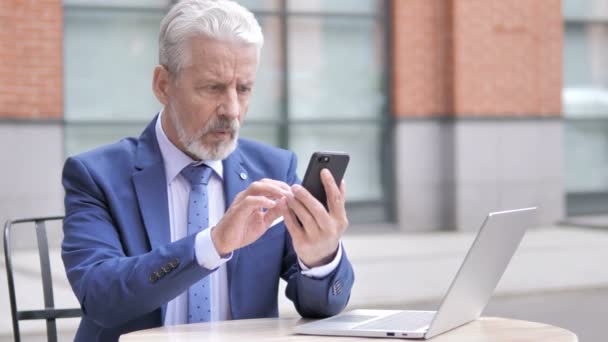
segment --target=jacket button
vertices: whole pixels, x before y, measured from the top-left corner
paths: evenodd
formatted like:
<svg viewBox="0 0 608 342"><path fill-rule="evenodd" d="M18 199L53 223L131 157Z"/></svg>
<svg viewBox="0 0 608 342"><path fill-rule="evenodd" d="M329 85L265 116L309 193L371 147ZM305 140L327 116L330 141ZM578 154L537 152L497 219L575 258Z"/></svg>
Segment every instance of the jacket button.
<svg viewBox="0 0 608 342"><path fill-rule="evenodd" d="M174 269L178 267L179 265L179 260L180 259L176 258L170 262L169 263L170 267Z"/></svg>
<svg viewBox="0 0 608 342"><path fill-rule="evenodd" d="M162 271L160 272L154 272L154 274L157 278L158 279L162 278L164 275L162 272Z"/></svg>
<svg viewBox="0 0 608 342"><path fill-rule="evenodd" d="M170 264L168 264L162 267L161 268L165 274L167 274L173 270L174 269L172 269Z"/></svg>

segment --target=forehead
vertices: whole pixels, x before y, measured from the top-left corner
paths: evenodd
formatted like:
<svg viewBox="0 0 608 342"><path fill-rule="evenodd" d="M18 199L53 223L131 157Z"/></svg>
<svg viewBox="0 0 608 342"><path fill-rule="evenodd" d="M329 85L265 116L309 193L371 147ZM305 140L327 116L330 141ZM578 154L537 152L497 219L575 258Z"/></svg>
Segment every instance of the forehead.
<svg viewBox="0 0 608 342"><path fill-rule="evenodd" d="M209 76L226 77L254 78L258 63L257 50L256 45L235 41L226 41L214 39L202 35L191 38L189 43L189 65L185 66L191 68L193 72Z"/></svg>

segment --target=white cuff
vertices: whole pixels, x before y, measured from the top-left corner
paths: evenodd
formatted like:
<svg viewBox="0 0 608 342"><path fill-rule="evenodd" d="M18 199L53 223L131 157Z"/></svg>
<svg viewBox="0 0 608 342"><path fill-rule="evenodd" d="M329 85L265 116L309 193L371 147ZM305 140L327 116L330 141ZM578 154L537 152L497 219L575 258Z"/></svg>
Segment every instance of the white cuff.
<svg viewBox="0 0 608 342"><path fill-rule="evenodd" d="M231 259L233 254L231 252L227 257L223 258L219 255L211 237L211 230L216 227L212 227L204 230L198 233L195 238L195 254L197 261L199 265L210 270L215 269L222 265Z"/></svg>
<svg viewBox="0 0 608 342"><path fill-rule="evenodd" d="M342 255L342 246L340 241L336 255L333 260L329 263L318 267L308 268L298 257L298 261L301 269L301 274L307 276L307 277L322 278L328 275L336 269L341 259Z"/></svg>

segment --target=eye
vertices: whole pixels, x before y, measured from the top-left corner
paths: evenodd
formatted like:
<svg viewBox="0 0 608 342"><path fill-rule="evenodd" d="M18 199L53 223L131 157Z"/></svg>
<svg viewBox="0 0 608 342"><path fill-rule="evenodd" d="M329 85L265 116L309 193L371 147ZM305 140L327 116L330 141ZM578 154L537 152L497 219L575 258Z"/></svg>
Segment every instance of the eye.
<svg viewBox="0 0 608 342"><path fill-rule="evenodd" d="M238 87L238 92L243 93L248 93L252 91L252 86L242 85Z"/></svg>
<svg viewBox="0 0 608 342"><path fill-rule="evenodd" d="M197 87L197 90L200 91L213 94L222 92L224 90L225 86L219 83L208 83Z"/></svg>

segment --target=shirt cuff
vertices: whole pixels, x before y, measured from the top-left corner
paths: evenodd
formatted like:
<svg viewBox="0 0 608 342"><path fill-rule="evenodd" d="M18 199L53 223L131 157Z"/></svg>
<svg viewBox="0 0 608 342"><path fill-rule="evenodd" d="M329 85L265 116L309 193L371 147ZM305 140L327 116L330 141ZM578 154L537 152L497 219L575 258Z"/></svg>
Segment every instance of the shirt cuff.
<svg viewBox="0 0 608 342"><path fill-rule="evenodd" d="M336 269L341 259L342 255L342 246L340 241L336 255L333 260L329 263L325 265L320 266L311 268L308 268L298 257L298 261L301 269L301 274L308 277L315 278L324 278Z"/></svg>
<svg viewBox="0 0 608 342"><path fill-rule="evenodd" d="M197 234L195 240L195 254L197 261L199 265L210 270L215 269L222 265L231 259L233 254L231 253L225 257L221 257L218 253L216 248L212 240L211 235L211 230L216 227L211 227L213 228L206 229L198 233Z"/></svg>

